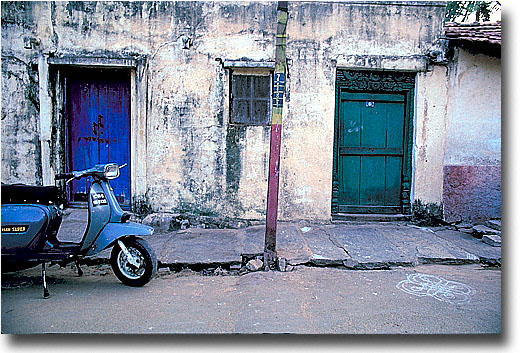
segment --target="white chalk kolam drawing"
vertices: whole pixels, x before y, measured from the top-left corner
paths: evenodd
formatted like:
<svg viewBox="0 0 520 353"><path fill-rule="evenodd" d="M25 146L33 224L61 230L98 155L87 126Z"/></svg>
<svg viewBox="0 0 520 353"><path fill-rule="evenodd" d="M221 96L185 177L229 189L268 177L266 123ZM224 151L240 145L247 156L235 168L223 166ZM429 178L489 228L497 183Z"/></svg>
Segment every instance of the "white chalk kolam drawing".
<svg viewBox="0 0 520 353"><path fill-rule="evenodd" d="M418 296L429 296L434 298L437 300L453 304L461 304L469 302L476 292L473 288L465 284L453 281L447 280L443 278L427 274L415 273L407 275L407 279L399 282L396 287L410 294Z"/></svg>

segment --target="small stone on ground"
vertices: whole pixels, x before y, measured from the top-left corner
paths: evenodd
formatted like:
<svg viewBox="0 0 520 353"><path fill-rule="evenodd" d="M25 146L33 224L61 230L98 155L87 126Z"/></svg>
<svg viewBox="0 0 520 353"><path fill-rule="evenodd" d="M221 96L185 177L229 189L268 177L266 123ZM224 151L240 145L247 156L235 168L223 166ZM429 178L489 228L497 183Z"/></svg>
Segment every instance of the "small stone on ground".
<svg viewBox="0 0 520 353"><path fill-rule="evenodd" d="M497 235L484 235L482 238L482 242L496 247L501 246L501 237Z"/></svg>
<svg viewBox="0 0 520 353"><path fill-rule="evenodd" d="M254 260L250 260L247 264L246 267L249 271L253 271L252 272L261 270L263 266L263 262L261 260L257 259L252 259Z"/></svg>

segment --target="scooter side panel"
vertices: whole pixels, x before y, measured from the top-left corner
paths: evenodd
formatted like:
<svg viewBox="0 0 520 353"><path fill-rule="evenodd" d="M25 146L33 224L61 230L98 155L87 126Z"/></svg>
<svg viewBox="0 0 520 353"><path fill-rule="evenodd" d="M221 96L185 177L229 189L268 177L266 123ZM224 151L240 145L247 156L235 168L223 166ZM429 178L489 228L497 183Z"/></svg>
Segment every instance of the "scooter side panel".
<svg viewBox="0 0 520 353"><path fill-rule="evenodd" d="M9 204L1 206L1 213L2 243L1 248L3 253L13 252L22 250L31 251L37 251L39 246L43 246L45 232L49 218L48 211L45 206L25 204L23 205Z"/></svg>
<svg viewBox="0 0 520 353"><path fill-rule="evenodd" d="M121 208L114 194L113 189L108 180L105 182L100 184L102 187L109 205L111 209L110 222L113 223L121 222L122 217L126 213Z"/></svg>
<svg viewBox="0 0 520 353"><path fill-rule="evenodd" d="M149 236L153 234L154 230L152 227L146 226L138 223L132 222L127 222L125 223L108 223L103 230L92 247L85 255L87 256L95 254L105 249L111 245L114 241L122 237L129 236Z"/></svg>
<svg viewBox="0 0 520 353"><path fill-rule="evenodd" d="M89 218L88 227L85 234L81 249L82 253L86 251L96 240L99 234L104 227L110 220L111 210L110 206L106 198L105 192L99 182L94 182L91 187L89 197Z"/></svg>

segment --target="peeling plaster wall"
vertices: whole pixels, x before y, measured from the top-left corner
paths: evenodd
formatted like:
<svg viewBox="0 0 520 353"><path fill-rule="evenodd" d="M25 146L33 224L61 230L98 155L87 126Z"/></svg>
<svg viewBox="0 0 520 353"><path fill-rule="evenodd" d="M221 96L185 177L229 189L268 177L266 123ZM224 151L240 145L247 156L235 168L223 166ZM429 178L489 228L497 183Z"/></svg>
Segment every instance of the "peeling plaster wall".
<svg viewBox="0 0 520 353"><path fill-rule="evenodd" d="M39 2L23 4L24 10L15 15L10 10L12 3L2 3L2 58L8 52L35 62L38 55L114 58L142 58L146 63L140 77L146 90L133 99L144 101L144 109L139 112L137 133L144 138L143 155L132 152L144 170L133 196L144 198L156 212L185 210L243 218L264 218L266 205L269 145L269 127L256 126L244 127L229 124L229 72L215 59L261 61L273 61L276 20L276 2L239 3L234 2ZM288 88L284 110L281 164L280 219L330 220L335 97L335 75L337 68L390 69L413 71L425 70L427 53L439 47L445 3L435 2L380 2L311 3L295 2L289 4L287 54L289 61ZM20 174L25 182L41 182L38 170L39 137L38 112L3 70L3 85L7 88L2 95L2 180L14 181ZM432 77L418 75L418 89L424 101L443 93L426 89L430 85L442 85L441 70ZM30 118L32 123L26 137L12 145L3 141L20 120ZM40 43L27 50L20 39L27 32ZM422 161L418 155L416 178L439 168L420 166ZM416 114L417 125L433 113L420 108ZM435 140L436 136L420 140L416 144L417 150ZM424 182L418 180L416 194L427 193ZM6 165L10 160L24 161L25 167ZM14 108L8 108L7 102L17 102ZM430 198L439 197L437 189ZM21 151L28 156L14 156Z"/></svg>
<svg viewBox="0 0 520 353"><path fill-rule="evenodd" d="M433 203L440 204L442 200L444 155L445 151L446 114L448 87L446 77L447 71L446 67L437 66L431 71L417 74L416 83L417 89L415 107L415 124L414 159L415 164L414 177L413 200L420 200L424 203Z"/></svg>
<svg viewBox="0 0 520 353"><path fill-rule="evenodd" d="M450 66L448 111L446 140L447 140L445 165L486 165L501 166L501 66L500 59L481 54L474 54L462 49L457 49L454 60Z"/></svg>
<svg viewBox="0 0 520 353"><path fill-rule="evenodd" d="M24 183L41 184L41 159L39 135L39 94L37 58L28 51L24 51L24 38L33 37L36 28L31 7L25 3L16 3L9 6L2 1L2 102L1 129L2 157L1 180L5 183ZM19 47L23 50L14 50Z"/></svg>
<svg viewBox="0 0 520 353"><path fill-rule="evenodd" d="M286 116L283 123L280 206L282 219L308 218L325 220L330 218L331 208L334 126L335 92L335 76L337 68L351 68L375 70L381 69L415 71L426 69L425 54L437 46L443 23L443 7L430 6L426 3L408 3L412 6L404 6L390 2L382 5L358 2L321 4L305 3L289 7L287 55L290 59ZM417 86L423 100L438 100L437 95L441 94L439 104L444 98L445 76L437 75L434 80L422 79L419 73ZM442 176L438 177L435 195L428 196L440 201L442 186ZM433 162L438 163L434 168L423 168L424 172L442 171L442 159ZM418 141L418 147L435 142L437 135ZM443 119L444 107L440 107L435 113L435 119ZM416 116L418 121L424 121L424 111L419 111ZM428 183L419 183L419 195ZM432 92L432 84L436 91Z"/></svg>
<svg viewBox="0 0 520 353"><path fill-rule="evenodd" d="M482 54L472 53L464 49L455 48L454 58L449 67L449 93L446 135L446 151L444 161L444 191L443 198L446 221L457 221L461 220L479 222L492 218L501 218L501 59Z"/></svg>
<svg viewBox="0 0 520 353"><path fill-rule="evenodd" d="M276 9L271 3L261 3L246 5L231 3L227 4L183 3L185 13L193 18L184 20L174 37L179 39L168 44L160 43L150 59L150 109L148 136L148 198L153 208L160 211L183 210L245 218L260 218L265 209L264 200L267 193L266 187L267 173L266 164L268 152L269 138L266 127L245 127L228 125L229 117L225 97L229 81L228 73L215 58L236 59L245 58L258 61L272 60L274 43L274 26L269 26L275 21ZM192 37L193 47L188 50L183 49L182 36Z"/></svg>

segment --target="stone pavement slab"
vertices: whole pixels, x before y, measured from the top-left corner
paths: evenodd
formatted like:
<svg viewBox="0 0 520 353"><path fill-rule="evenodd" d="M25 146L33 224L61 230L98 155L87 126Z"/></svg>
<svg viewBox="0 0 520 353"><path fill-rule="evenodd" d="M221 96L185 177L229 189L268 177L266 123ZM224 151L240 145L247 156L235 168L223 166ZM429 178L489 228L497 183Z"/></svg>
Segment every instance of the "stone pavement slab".
<svg viewBox="0 0 520 353"><path fill-rule="evenodd" d="M258 226L254 226L243 229L239 233L242 239L242 254L247 257L250 258L263 255L264 248L265 230L265 226L262 225Z"/></svg>
<svg viewBox="0 0 520 353"><path fill-rule="evenodd" d="M165 262L167 255L169 251L166 245L170 239L172 235L171 233L156 233L151 236L145 238L146 242L151 246L154 251L158 261Z"/></svg>
<svg viewBox="0 0 520 353"><path fill-rule="evenodd" d="M208 264L218 265L223 264L242 264L241 248L243 239L240 236L237 231L225 230L188 229L183 231L171 232L167 241L163 244L163 248L158 250L159 254L158 259L161 263L172 265L185 265Z"/></svg>
<svg viewBox="0 0 520 353"><path fill-rule="evenodd" d="M345 262L345 266L355 268L368 268L372 269L379 268L386 268L397 265L405 266L409 266L413 265L412 259L406 254L402 252L383 235L381 228L377 225L337 225L326 228L328 231L345 250L352 259ZM388 226L383 228L387 230Z"/></svg>
<svg viewBox="0 0 520 353"><path fill-rule="evenodd" d="M278 256L286 259L286 263L290 265L312 264L318 266L344 266L355 269L366 269L387 268L397 266L414 266L421 263L460 264L480 262L495 265L501 265L501 249L484 243L470 235L458 231L442 229L434 231L428 228L414 226L399 222L350 222L342 224L311 224L307 222L278 222L277 249ZM185 230L169 232L157 232L146 240L154 250L161 265L188 266L197 265L210 266L242 264L244 260L263 255L265 231L265 224L241 229L204 229L192 228ZM86 210L76 210L66 213L59 235L60 240L78 241L84 233L87 217ZM109 250L96 255L94 259L109 259Z"/></svg>
<svg viewBox="0 0 520 353"><path fill-rule="evenodd" d="M500 231L502 230L501 219L495 219L493 220L488 220L485 225L493 229Z"/></svg>
<svg viewBox="0 0 520 353"><path fill-rule="evenodd" d="M454 244L441 238L436 236L434 231L428 228L424 228L406 225L398 225L394 226L390 225L384 231L384 236L403 251L414 256L418 263L426 263L461 264L474 263L478 261L477 257Z"/></svg>
<svg viewBox="0 0 520 353"><path fill-rule="evenodd" d="M435 235L446 240L453 244L478 257L481 262L493 265L501 264L501 247L494 247L484 243L480 240L469 234L459 232L451 230L442 230L435 232Z"/></svg>
<svg viewBox="0 0 520 353"><path fill-rule="evenodd" d="M482 239L482 242L486 243L495 247L501 247L501 236L497 235L484 235Z"/></svg>
<svg viewBox="0 0 520 353"><path fill-rule="evenodd" d="M342 264L344 260L348 258L344 250L334 245L331 241L329 236L325 231L322 226L308 226L304 224L294 224L281 222L278 226L277 243L277 248L278 256L286 259L288 264L293 265L297 265L311 262L317 265L325 265ZM259 256L263 255L265 232L265 225L245 228L242 232L244 238L242 250L242 255L249 257Z"/></svg>
<svg viewBox="0 0 520 353"><path fill-rule="evenodd" d="M308 263L311 259L313 254L311 250L307 245L304 239L298 229L298 225L289 223L279 223L277 231L277 255L286 259L288 264L293 265L298 265Z"/></svg>
<svg viewBox="0 0 520 353"><path fill-rule="evenodd" d="M340 244L335 243L334 240L329 233L326 226L316 225L314 226L308 226L298 227L298 229L305 241L308 247L312 253L310 262L316 265L320 266L343 265L346 260L350 259L350 257Z"/></svg>

